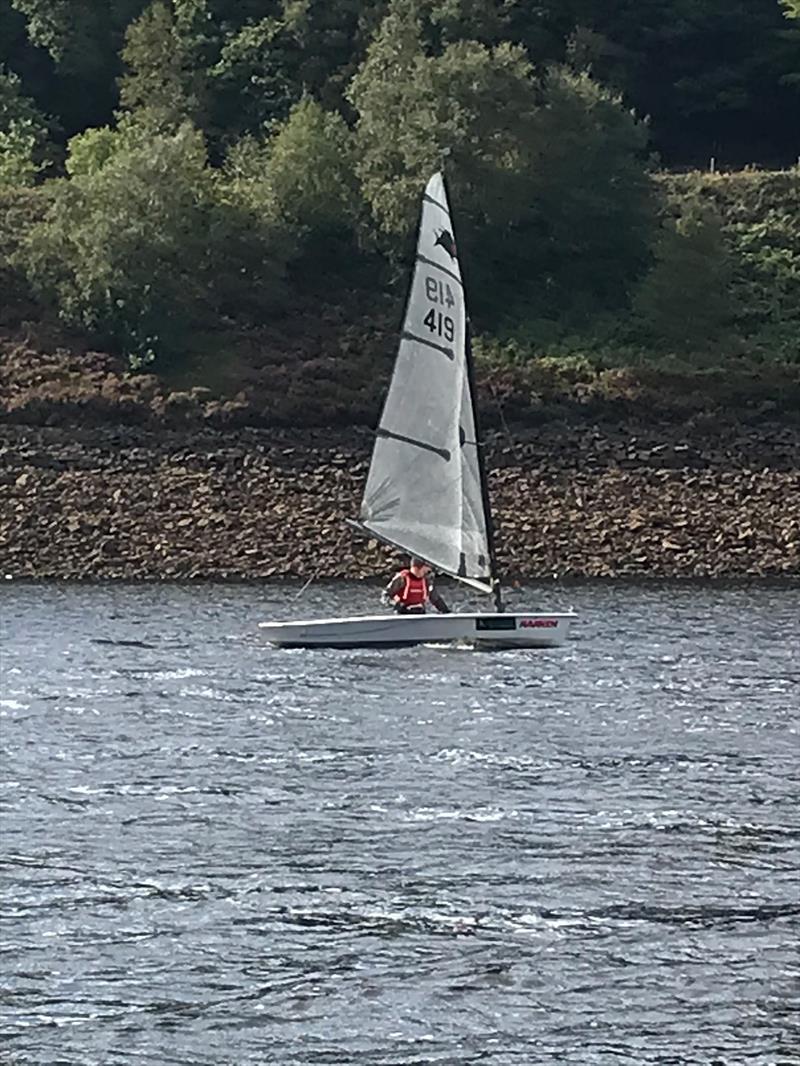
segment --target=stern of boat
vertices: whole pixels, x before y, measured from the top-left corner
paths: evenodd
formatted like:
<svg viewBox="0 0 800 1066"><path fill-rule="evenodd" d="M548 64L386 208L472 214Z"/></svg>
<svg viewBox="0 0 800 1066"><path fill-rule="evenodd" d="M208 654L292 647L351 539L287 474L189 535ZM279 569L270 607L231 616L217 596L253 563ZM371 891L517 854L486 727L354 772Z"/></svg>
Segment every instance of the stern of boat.
<svg viewBox="0 0 800 1066"><path fill-rule="evenodd" d="M544 648L561 646L567 641L571 626L577 617L574 613L516 613L509 613L475 616L474 642L477 647L532 648Z"/></svg>

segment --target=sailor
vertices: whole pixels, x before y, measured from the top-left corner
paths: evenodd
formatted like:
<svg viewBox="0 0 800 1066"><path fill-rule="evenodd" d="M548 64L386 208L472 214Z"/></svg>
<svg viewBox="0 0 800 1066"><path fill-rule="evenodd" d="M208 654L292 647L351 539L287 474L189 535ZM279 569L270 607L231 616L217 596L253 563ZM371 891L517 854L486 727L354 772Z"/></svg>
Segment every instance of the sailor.
<svg viewBox="0 0 800 1066"><path fill-rule="evenodd" d="M400 570L391 580L384 591L382 598L385 603L392 605L397 613L408 614L424 614L428 603L441 613L449 613L450 609L434 587L434 580L431 567L420 559L412 556L408 568Z"/></svg>

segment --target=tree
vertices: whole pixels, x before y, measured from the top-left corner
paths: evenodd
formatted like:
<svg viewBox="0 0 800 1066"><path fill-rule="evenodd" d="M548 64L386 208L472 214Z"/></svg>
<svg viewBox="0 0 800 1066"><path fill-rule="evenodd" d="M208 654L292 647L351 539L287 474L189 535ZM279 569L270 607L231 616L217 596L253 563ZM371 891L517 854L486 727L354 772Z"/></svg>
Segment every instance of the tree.
<svg viewBox="0 0 800 1066"><path fill-rule="evenodd" d="M617 87L638 111L651 117L654 145L668 163L708 163L709 156L733 166L756 162L785 166L797 157L796 123L792 119L800 102L791 75L795 73L798 42L788 33L776 0L625 0L610 5L603 0L570 0L574 24L596 32L598 42L591 60L591 72L603 82Z"/></svg>
<svg viewBox="0 0 800 1066"><path fill-rule="evenodd" d="M650 337L677 350L705 350L716 347L731 334L732 308L729 292L731 265L723 237L721 222L713 208L696 198L684 203L678 218L665 220L655 250L655 262L635 297L634 308Z"/></svg>
<svg viewBox="0 0 800 1066"><path fill-rule="evenodd" d="M452 169L460 184L479 197L487 176L500 178L505 157L509 159L509 173L537 108L537 94L530 66L522 50L507 45L493 51L476 42L460 42L447 46L441 56L429 55L424 46L422 24L412 6L394 3L350 87L349 97L357 112L358 162L357 169L364 194L378 224L386 233L403 235L412 229L417 215L419 192L429 174L441 165L443 151L451 154Z"/></svg>
<svg viewBox="0 0 800 1066"><path fill-rule="evenodd" d="M292 106L300 97L300 90L291 76L291 68L297 64L296 47L278 18L266 18L222 37L219 58L208 70L209 91L212 103L209 130L214 139L222 142L248 133L258 133L285 120Z"/></svg>
<svg viewBox="0 0 800 1066"><path fill-rule="evenodd" d="M270 142L267 178L277 218L283 218L320 233L352 229L359 196L355 175L355 155L353 137L340 115L326 111L315 101L307 97L293 108L287 120Z"/></svg>
<svg viewBox="0 0 800 1066"><path fill-rule="evenodd" d="M474 40L493 48L505 41L522 47L532 63L541 64L563 61L568 38L575 28L574 16L569 3L564 0L541 0L535 4L491 2L484 0L411 0L423 22L423 34L426 44L438 52L448 45L464 40Z"/></svg>
<svg viewBox="0 0 800 1066"><path fill-rule="evenodd" d="M647 169L648 128L617 97L586 74L577 74L563 67L550 67L542 82L542 105L537 115L536 136L528 151L525 193L530 204L517 235L513 254L530 265L528 272L537 296L527 297L536 305L584 314L627 305L633 286L648 265L651 236L655 225L656 197Z"/></svg>
<svg viewBox="0 0 800 1066"><path fill-rule="evenodd" d="M364 56L366 48L388 5L387 0L376 0L366 5L360 0L282 0L282 19L286 32L296 44L296 62L290 71L291 79L301 93L315 97L329 110L346 110L345 93L350 80Z"/></svg>
<svg viewBox="0 0 800 1066"><path fill-rule="evenodd" d="M167 128L174 128L186 120L198 120L202 111L203 86L201 73L193 65L187 42L178 31L172 11L164 0L154 0L138 19L131 23L127 30L122 55L127 70L120 83L120 102L123 108L132 111L146 108Z"/></svg>
<svg viewBox="0 0 800 1066"><path fill-rule="evenodd" d="M363 207L355 174L355 148L353 135L339 114L325 111L316 101L304 97L267 142L245 138L230 150L222 173L227 196L285 235L288 256L293 267L293 281L298 287L315 289L321 279L330 296L332 280L357 285L359 271L370 269L355 239Z"/></svg>
<svg viewBox="0 0 800 1066"><path fill-rule="evenodd" d="M46 162L47 123L44 117L30 100L23 95L20 80L15 74L5 71L0 66L0 187L32 185Z"/></svg>
<svg viewBox="0 0 800 1066"><path fill-rule="evenodd" d="M102 4L91 0L12 0L12 5L26 17L28 36L33 43L47 50L61 68L85 75L88 80L93 80L93 72L107 69L110 56L115 56L119 49L125 29L133 18L138 16L147 0L106 0Z"/></svg>
<svg viewBox="0 0 800 1066"><path fill-rule="evenodd" d="M465 40L446 46L438 56L425 53L420 22L406 7L393 6L349 91L358 115L358 173L367 202L379 226L388 234L408 235L416 218L420 191L430 173L441 166L444 152L457 211L458 237L475 306L494 319L539 313L557 315L570 308L622 304L647 260L652 195L642 156L648 133L618 100L587 77L556 67L537 79L523 50L505 43L493 48Z"/></svg>
<svg viewBox="0 0 800 1066"><path fill-rule="evenodd" d="M231 276L239 289L246 280L248 295L259 295L259 305L269 307L282 299L282 260L271 253L264 228L238 208L218 202L201 135L187 123L173 133L155 133L129 119L115 135L117 142L102 162L57 185L47 218L31 230L17 257L36 291L55 302L63 319L125 352L136 366L183 349L188 329L227 312L232 289Z"/></svg>
<svg viewBox="0 0 800 1066"><path fill-rule="evenodd" d="M284 122L293 106L307 95L319 100L327 110L343 110L345 88L364 51L375 22L375 10L384 4L363 5L359 0L284 0L240 5L217 3L212 20L206 22L202 35L207 50L206 69L212 105L209 128L215 141L229 142L247 133L259 134Z"/></svg>
<svg viewBox="0 0 800 1066"><path fill-rule="evenodd" d="M98 4L90 0L11 0L14 7L24 18L26 38L24 45L15 47L13 62L40 106L56 118L66 138L89 126L109 121L117 102L116 79L120 72L119 50L126 25L141 9L147 0L111 0Z"/></svg>

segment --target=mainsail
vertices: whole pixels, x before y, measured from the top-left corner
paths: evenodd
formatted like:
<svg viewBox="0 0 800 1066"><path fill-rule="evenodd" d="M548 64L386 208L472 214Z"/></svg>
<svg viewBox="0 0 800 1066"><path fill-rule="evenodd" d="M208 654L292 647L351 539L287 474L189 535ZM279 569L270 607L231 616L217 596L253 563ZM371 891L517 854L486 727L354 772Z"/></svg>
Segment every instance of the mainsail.
<svg viewBox="0 0 800 1066"><path fill-rule="evenodd" d="M395 367L380 423L360 513L359 527L381 540L422 558L441 571L488 592L492 590L492 559L489 519L486 511L467 348L467 322L463 286L443 175L435 174L428 182L423 199L414 272Z"/></svg>

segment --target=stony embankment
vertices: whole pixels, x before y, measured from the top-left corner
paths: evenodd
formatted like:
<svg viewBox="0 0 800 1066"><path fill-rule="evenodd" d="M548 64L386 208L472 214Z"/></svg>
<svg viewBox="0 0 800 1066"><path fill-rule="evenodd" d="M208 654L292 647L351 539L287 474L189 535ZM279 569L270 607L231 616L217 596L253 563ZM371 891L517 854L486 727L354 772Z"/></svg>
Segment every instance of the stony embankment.
<svg viewBox="0 0 800 1066"><path fill-rule="evenodd" d="M0 573L14 578L165 579L372 576L383 573L394 560L382 547L353 535L342 519L356 514L372 442L367 429L312 430L175 428L152 426L35 426L7 421L0 425ZM674 577L693 576L800 575L800 431L783 425L733 426L706 435L697 427L554 423L492 436L488 456L502 571L519 579L557 575Z"/></svg>
<svg viewBox="0 0 800 1066"><path fill-rule="evenodd" d="M342 519L356 515L372 446L370 430L380 390L369 396L345 364L329 379L318 362L284 356L284 379L270 372L239 397L213 398L207 390L174 391L153 375L130 376L111 356L0 335L0 573L14 578L165 579L373 576L395 562L385 548L355 536ZM797 375L733 384L715 380L712 394L637 378L623 371L571 386L540 372L500 374L483 373L482 400L490 427L487 454L502 570L506 577L800 575L800 434ZM313 423L338 410L339 426L320 430Z"/></svg>

